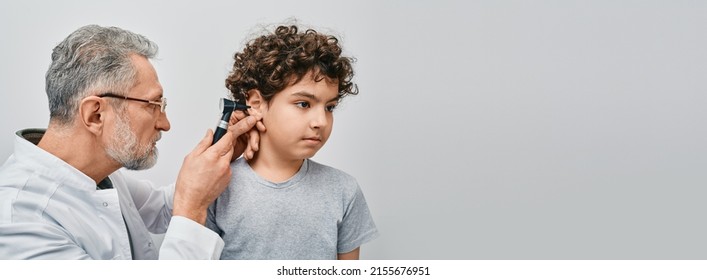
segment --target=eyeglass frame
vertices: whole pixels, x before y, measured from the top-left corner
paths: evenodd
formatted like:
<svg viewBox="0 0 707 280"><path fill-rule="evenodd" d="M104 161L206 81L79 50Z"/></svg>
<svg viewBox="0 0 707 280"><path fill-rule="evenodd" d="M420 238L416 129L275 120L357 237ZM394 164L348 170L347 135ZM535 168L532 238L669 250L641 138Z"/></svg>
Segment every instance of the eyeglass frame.
<svg viewBox="0 0 707 280"><path fill-rule="evenodd" d="M110 97L122 99L127 100L137 101L151 104L160 106L160 112L163 113L165 112L167 104L167 98L163 97L161 97L159 103L158 101L142 99L124 96L108 92L109 93L104 93L96 96L101 98L106 97Z"/></svg>

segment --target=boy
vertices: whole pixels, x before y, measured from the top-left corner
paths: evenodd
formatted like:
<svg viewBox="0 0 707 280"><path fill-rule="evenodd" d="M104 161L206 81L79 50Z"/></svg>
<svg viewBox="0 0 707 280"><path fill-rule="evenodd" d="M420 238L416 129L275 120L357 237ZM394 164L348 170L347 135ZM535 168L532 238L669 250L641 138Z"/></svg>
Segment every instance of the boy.
<svg viewBox="0 0 707 280"><path fill-rule="evenodd" d="M240 158L231 165L233 177L228 188L210 208L208 226L221 235L226 244L221 259L358 259L361 245L377 237L378 233L361 190L353 177L341 171L315 162L309 159L325 144L331 132L333 123L333 111L342 98L349 94L358 94L357 88L351 81L353 74L350 58L341 56L341 49L336 38L310 30L299 32L297 26L278 26L274 33L259 37L247 44L243 51L235 54L234 68L225 83L236 99L246 99L251 113L261 115L266 128L261 134L258 150L250 159Z"/></svg>

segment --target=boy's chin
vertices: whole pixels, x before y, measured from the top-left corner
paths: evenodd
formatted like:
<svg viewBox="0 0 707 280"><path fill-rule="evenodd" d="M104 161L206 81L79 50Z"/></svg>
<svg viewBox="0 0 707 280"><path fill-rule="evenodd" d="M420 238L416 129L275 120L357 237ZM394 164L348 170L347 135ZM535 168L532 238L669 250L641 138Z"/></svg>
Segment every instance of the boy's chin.
<svg viewBox="0 0 707 280"><path fill-rule="evenodd" d="M316 152L311 152L313 153L307 153L301 154L298 158L305 160L303 159L309 159L315 156L316 154Z"/></svg>
<svg viewBox="0 0 707 280"><path fill-rule="evenodd" d="M303 159L309 159L315 156L315 154L310 154L312 155L307 155L302 157L301 159L305 160Z"/></svg>

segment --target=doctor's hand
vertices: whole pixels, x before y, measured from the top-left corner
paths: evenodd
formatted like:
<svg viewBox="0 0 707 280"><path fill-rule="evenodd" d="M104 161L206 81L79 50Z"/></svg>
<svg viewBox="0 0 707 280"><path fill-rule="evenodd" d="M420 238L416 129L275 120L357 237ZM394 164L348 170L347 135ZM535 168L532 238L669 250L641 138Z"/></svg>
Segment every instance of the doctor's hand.
<svg viewBox="0 0 707 280"><path fill-rule="evenodd" d="M249 110L249 114L257 120L255 127L252 127L249 131L238 136L234 147L234 151L232 161L234 161L242 155L248 160L253 158L255 154L259 149L260 133L267 131L262 121L262 117L257 110ZM229 130L239 121L247 117L245 113L241 111L235 111L232 115L229 124Z"/></svg>
<svg viewBox="0 0 707 280"><path fill-rule="evenodd" d="M183 216L203 225L206 221L208 207L226 188L231 177L230 164L234 149L236 138L252 129L257 122L255 117L245 117L229 128L226 134L216 143L212 146L213 132L209 130L193 151L186 156L178 175L175 187L173 212L173 216Z"/></svg>

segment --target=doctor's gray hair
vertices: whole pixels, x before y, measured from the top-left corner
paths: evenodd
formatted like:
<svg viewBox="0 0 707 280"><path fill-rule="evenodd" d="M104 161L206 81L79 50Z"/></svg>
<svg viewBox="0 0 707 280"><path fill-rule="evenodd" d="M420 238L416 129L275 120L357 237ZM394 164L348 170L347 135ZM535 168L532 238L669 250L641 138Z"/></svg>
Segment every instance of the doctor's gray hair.
<svg viewBox="0 0 707 280"><path fill-rule="evenodd" d="M154 58L159 50L157 45L142 35L115 27L103 27L96 25L89 25L80 28L72 33L54 48L51 56L52 62L46 74L46 92L48 97L51 121L55 121L59 124L69 124L77 112L80 101L87 96L108 92L124 94L135 85L137 72L130 59L131 54L141 55L149 59Z"/></svg>

